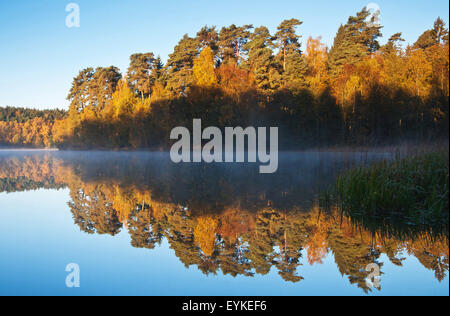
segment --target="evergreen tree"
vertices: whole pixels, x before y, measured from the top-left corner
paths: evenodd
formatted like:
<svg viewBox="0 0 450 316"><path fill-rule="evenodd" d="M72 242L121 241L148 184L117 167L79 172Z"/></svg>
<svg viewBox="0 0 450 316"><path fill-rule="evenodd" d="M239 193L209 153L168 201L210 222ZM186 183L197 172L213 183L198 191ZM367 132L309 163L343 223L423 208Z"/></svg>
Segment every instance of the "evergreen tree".
<svg viewBox="0 0 450 316"><path fill-rule="evenodd" d="M272 80L272 76L275 66L273 51L275 44L273 43L274 37L271 36L267 27L262 26L255 29L255 31L251 34L249 42L245 46L245 48L248 52L248 58L244 66L246 68L250 70L253 75L257 88L261 91L265 93L273 92L276 85Z"/></svg>
<svg viewBox="0 0 450 316"><path fill-rule="evenodd" d="M140 54L134 54L130 56L130 64L128 70L128 81L131 89L138 95L143 99L149 96L151 92L151 87L153 86L155 79L152 75L155 69L158 65L153 53L147 53L143 54L139 53Z"/></svg>
<svg viewBox="0 0 450 316"><path fill-rule="evenodd" d="M89 85L93 77L94 73L94 68L86 68L81 70L77 76L73 79L72 86L66 99L71 102L70 106L70 110L76 113L80 112L89 105L89 95L88 97L89 89Z"/></svg>
<svg viewBox="0 0 450 316"><path fill-rule="evenodd" d="M210 27L206 26L204 26L196 35L196 40L198 41L200 50L206 47L210 47L214 54L216 54L218 49L218 43L219 37L215 26Z"/></svg>
<svg viewBox="0 0 450 316"><path fill-rule="evenodd" d="M356 14L358 15L349 17L348 21L346 25L341 25L334 40L334 42L329 54L329 65L331 74L335 77L341 72L343 66L355 64L369 54L371 54L378 50L380 46L378 41L378 37L382 36L381 31L382 26L378 25L375 20L375 16L368 20L371 14L365 7L364 9Z"/></svg>
<svg viewBox="0 0 450 316"><path fill-rule="evenodd" d="M228 27L223 27L220 32L220 39L218 43L220 52L220 56L221 62L225 63L230 62L235 62L239 65L244 57L243 55L247 52L246 45L249 39L251 33L250 30L254 27L251 25L246 25L238 27L234 24Z"/></svg>
<svg viewBox="0 0 450 316"><path fill-rule="evenodd" d="M283 65L283 70L286 71L287 65L287 58L290 53L295 52L301 54L300 46L302 45L299 42L300 36L296 34L296 27L302 25L300 24L304 23L296 19L284 20L277 28L278 32L275 35L282 57Z"/></svg>
<svg viewBox="0 0 450 316"><path fill-rule="evenodd" d="M198 40L190 37L186 34L174 49L173 53L169 55L169 59L166 65L168 79L167 80L167 89L175 96L184 95L188 86L192 83L192 71L194 60L198 53Z"/></svg>
<svg viewBox="0 0 450 316"><path fill-rule="evenodd" d="M298 88L302 86L306 83L306 78L307 66L305 60L302 56L301 47L299 40L302 37L296 34L296 27L304 23L296 19L292 19L283 21L278 28L278 32L275 34L280 52L279 54L283 67L282 79L284 87L293 87Z"/></svg>
<svg viewBox="0 0 450 316"><path fill-rule="evenodd" d="M433 32L435 37L435 42L438 44L443 44L447 43L448 45L448 39L449 33L444 21L439 17L438 17L434 24Z"/></svg>
<svg viewBox="0 0 450 316"><path fill-rule="evenodd" d="M285 70L282 75L282 78L284 86L294 89L305 88L307 83L306 79L306 75L308 71L308 67L305 58L301 56L299 51L289 51L286 57L286 66Z"/></svg>
<svg viewBox="0 0 450 316"><path fill-rule="evenodd" d="M119 81L122 77L117 67L111 66L107 68L97 67L94 72L93 68L87 68L81 71L78 76L74 78L71 89L67 98L71 103L69 111L73 113L79 113L88 107L95 111L100 112L106 105L111 98Z"/></svg>
<svg viewBox="0 0 450 316"><path fill-rule="evenodd" d="M382 47L381 46L381 51L385 54L389 55L390 54L398 54L401 50L400 42L404 42L405 41L402 37L402 33L396 33L390 37L387 43L387 44Z"/></svg>
<svg viewBox="0 0 450 316"><path fill-rule="evenodd" d="M436 44L436 36L433 30L427 30L421 35L415 43L413 47L417 49L426 49L431 47Z"/></svg>

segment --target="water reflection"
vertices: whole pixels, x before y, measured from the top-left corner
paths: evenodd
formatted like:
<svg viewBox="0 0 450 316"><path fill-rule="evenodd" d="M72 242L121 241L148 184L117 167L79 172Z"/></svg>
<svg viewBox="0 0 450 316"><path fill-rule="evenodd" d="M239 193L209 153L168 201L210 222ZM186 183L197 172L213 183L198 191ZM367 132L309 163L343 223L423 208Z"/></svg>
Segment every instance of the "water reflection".
<svg viewBox="0 0 450 316"><path fill-rule="evenodd" d="M355 164L367 163L374 159L389 158L389 155L343 154L285 154L281 156L279 172L273 175L260 175L256 165L172 165L166 154L112 153L0 153L0 192L16 192L41 188L52 189L69 188L71 199L68 203L75 223L87 234L106 234L114 236L124 229L130 233L132 247L154 249L166 239L180 261L187 267L195 265L205 274L245 275L249 277L268 274L274 268L284 281L302 282L302 264L320 265L330 252L341 274L365 292L373 290L366 281L369 274L365 268L375 262L384 270L379 258L385 254L393 264L400 267L407 256L415 256L424 267L434 272L436 279L442 282L448 271L448 233L419 228L404 230L394 224L384 223L379 227L344 216L334 208L322 209L317 201L318 190L332 184L337 173Z"/></svg>

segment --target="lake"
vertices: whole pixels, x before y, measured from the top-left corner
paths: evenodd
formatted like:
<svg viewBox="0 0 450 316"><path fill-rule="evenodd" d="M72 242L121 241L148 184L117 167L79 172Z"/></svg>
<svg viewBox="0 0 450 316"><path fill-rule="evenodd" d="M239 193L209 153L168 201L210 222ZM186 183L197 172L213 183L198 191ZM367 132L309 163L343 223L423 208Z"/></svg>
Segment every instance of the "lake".
<svg viewBox="0 0 450 316"><path fill-rule="evenodd" d="M320 192L332 186L338 174L351 167L393 157L388 153L281 153L276 174L259 174L259 164L173 164L167 153L72 152L18 151L2 150L0 154L0 248L0 295L237 295L241 296L292 295L449 295L449 254L448 233L423 229L404 229L393 223L366 226L334 209L322 209L318 197ZM65 270L70 263L79 267L80 287L68 287L66 280L70 272Z"/></svg>

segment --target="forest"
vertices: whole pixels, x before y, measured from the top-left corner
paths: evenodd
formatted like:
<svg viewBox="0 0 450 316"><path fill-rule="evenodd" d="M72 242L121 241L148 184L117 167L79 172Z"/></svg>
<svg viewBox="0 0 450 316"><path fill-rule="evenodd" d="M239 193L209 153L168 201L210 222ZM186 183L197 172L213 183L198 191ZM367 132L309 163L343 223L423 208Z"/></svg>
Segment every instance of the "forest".
<svg viewBox="0 0 450 316"><path fill-rule="evenodd" d="M67 112L63 110L41 110L10 107L0 107L0 145L42 147L49 147L54 145L52 134L53 126L56 120L62 120L67 116Z"/></svg>
<svg viewBox="0 0 450 316"><path fill-rule="evenodd" d="M383 26L378 24L376 15L363 8L338 28L333 45L329 48L318 38L308 37L306 47L301 46L301 20L291 19L282 21L273 35L267 27L250 25L221 27L205 26L193 38L186 34L178 43L166 63L153 52L132 54L126 74L122 74L116 66L82 69L74 79L67 98L70 102L69 111L47 112L43 115L24 111L19 119L11 120L11 115L0 114L0 144L71 149L167 149L170 144L169 131L176 126L190 126L194 118L202 119L204 126L279 126L280 149L295 149L341 145L367 146L393 144L403 141L425 142L431 140L448 139L449 75L449 44L448 29L440 17L412 45L404 45L401 33L390 35L386 44L380 45Z"/></svg>

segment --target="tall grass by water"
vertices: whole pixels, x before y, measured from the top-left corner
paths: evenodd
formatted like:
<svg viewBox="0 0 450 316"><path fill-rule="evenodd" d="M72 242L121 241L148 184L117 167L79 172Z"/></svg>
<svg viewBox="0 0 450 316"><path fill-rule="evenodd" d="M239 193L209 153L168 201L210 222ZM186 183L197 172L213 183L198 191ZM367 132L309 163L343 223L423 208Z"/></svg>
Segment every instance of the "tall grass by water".
<svg viewBox="0 0 450 316"><path fill-rule="evenodd" d="M335 204L347 215L351 216L359 221L363 221L370 225L383 223L398 222L408 226L423 226L438 227L448 232L449 216L449 154L447 150L429 153L423 153L404 158L399 157L393 161L386 161L374 163L369 166L364 166L352 169L338 177L335 187L328 193L321 196L322 203L326 205Z"/></svg>

